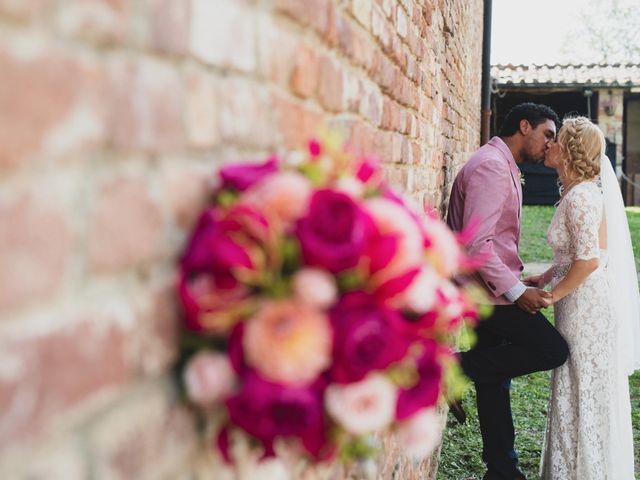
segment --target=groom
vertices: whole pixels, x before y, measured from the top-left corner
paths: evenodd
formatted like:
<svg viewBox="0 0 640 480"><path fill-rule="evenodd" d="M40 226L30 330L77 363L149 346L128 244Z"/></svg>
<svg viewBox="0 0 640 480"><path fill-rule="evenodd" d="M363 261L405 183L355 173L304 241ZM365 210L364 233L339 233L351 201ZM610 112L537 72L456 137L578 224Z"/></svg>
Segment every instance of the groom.
<svg viewBox="0 0 640 480"><path fill-rule="evenodd" d="M514 447L515 436L510 401L510 378L557 367L564 363L568 355L568 344L539 311L550 304L550 294L537 288L525 286L519 278L524 267L518 255L522 194L518 164L525 162L540 163L544 158L545 152L555 138L558 118L555 112L547 106L533 103L523 103L516 106L507 114L499 136L493 138L473 154L456 177L451 194L448 216L448 225L458 232L473 223L480 225L468 246L469 254L480 256L486 260L477 273L477 278L495 307L491 316L480 322L476 330L478 343L469 351L461 354L461 366L465 373L475 384L477 396L477 407L483 443L483 457L488 469L483 480L525 480L524 476L517 468L518 459ZM459 404L454 404L451 409L459 420L464 421L464 412Z"/></svg>

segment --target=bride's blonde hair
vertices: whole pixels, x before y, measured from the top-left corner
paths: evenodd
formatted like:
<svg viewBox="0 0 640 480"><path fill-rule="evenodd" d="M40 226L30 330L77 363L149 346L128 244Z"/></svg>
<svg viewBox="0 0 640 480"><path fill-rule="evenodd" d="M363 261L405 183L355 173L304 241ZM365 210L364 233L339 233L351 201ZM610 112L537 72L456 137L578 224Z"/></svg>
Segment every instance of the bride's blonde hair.
<svg viewBox="0 0 640 480"><path fill-rule="evenodd" d="M600 161L605 148L605 138L600 128L585 117L578 116L564 119L563 124L558 137L558 141L566 154L564 161L565 172L574 180L579 181L591 180L598 177L600 173Z"/></svg>

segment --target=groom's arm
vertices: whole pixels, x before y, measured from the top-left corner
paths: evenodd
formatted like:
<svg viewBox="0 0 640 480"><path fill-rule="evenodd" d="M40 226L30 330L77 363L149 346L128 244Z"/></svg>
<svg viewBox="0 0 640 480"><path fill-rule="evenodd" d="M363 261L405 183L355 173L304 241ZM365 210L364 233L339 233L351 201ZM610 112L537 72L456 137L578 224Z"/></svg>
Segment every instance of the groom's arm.
<svg viewBox="0 0 640 480"><path fill-rule="evenodd" d="M505 295L509 301L514 301L523 294L526 288L497 254L495 248L495 242L498 223L506 206L512 186L512 180L508 165L499 159L486 158L469 176L465 190L466 196L464 204L463 223L465 227L473 223L479 226L475 236L468 246L469 253L473 256L478 256L484 260L483 265L478 269L478 273L490 292L497 297Z"/></svg>

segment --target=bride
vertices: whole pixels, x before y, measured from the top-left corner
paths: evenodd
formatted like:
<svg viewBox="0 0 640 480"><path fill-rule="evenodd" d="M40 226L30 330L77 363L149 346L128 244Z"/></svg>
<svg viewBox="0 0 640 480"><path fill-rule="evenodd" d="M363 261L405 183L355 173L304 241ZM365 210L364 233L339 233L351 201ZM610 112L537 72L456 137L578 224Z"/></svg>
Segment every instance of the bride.
<svg viewBox="0 0 640 480"><path fill-rule="evenodd" d="M638 283L628 227L619 187L609 160L604 154L604 136L598 127L584 117L565 118L556 143L552 145L546 155L544 164L557 170L562 186L561 198L547 233L547 239L554 252L553 266L543 274L525 279L525 283L540 287L550 284L557 328L569 344L570 354L568 361L553 372L551 393L541 465L541 477L546 480L634 480L634 459L628 377L640 365L639 354L640 324Z"/></svg>

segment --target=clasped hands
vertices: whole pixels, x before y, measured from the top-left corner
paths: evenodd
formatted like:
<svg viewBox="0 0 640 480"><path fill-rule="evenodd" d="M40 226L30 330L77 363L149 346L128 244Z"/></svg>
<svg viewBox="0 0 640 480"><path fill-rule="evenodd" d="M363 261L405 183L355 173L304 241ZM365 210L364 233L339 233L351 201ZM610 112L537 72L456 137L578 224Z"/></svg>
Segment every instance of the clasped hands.
<svg viewBox="0 0 640 480"><path fill-rule="evenodd" d="M515 302L516 305L523 310L531 314L534 314L543 308L546 308L555 302L554 301L552 293L543 290L545 283L542 275L537 275L524 278L522 281L528 287L525 291Z"/></svg>

